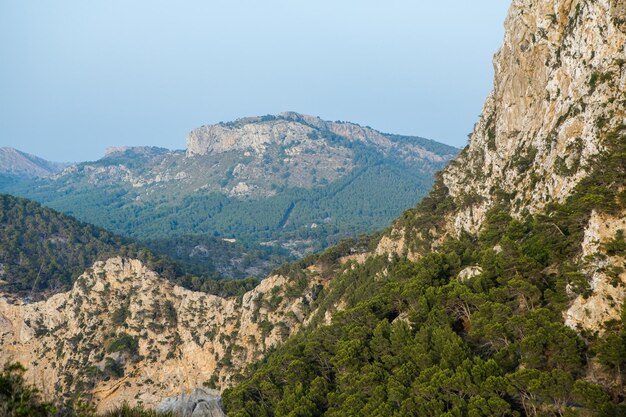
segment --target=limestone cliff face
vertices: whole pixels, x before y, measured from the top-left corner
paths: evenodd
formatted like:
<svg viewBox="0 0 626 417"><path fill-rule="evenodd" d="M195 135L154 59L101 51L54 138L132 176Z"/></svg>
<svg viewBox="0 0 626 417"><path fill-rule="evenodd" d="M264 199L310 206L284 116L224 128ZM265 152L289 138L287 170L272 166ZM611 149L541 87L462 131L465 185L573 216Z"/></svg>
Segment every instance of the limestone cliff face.
<svg viewBox="0 0 626 417"><path fill-rule="evenodd" d="M623 122L626 115L626 31L623 24L625 2L621 0L514 0L507 18L504 45L494 58L495 78L493 91L486 101L484 109L467 148L458 159L445 170L443 180L450 194L461 207L452 217L454 230L475 232L479 229L487 208L493 204L495 193L508 193L512 212L517 213L527 209L531 212L540 211L549 201L563 201L588 171L589 161L602 150L602 134ZM472 201L462 201L471 195Z"/></svg>
<svg viewBox="0 0 626 417"><path fill-rule="evenodd" d="M626 123L626 0L514 0L505 23L506 32L503 46L494 58L495 75L493 92L488 97L467 147L443 172L424 209L406 215L395 224L379 243L376 253L400 253L414 259L437 246L447 236L457 236L466 231L477 236L489 209L498 203L509 209L513 216L542 212L548 203L565 201L580 181L588 176L594 162L604 149L606 135ZM589 221L580 259L571 260L581 264L581 273L589 279L590 295L576 298L564 317L570 327L601 330L603 323L620 315L626 277L612 267L623 265L622 258L607 256L601 245L613 238L617 229L623 228L626 216L595 213ZM435 212L435 217L424 211Z"/></svg>
<svg viewBox="0 0 626 417"><path fill-rule="evenodd" d="M264 154L270 146L290 147L296 145L295 151L299 152L318 153L328 147L333 148L329 155L342 151L342 146L334 145L323 139L324 133L331 133L352 142L359 142L371 145L386 153L395 152L411 160L424 160L434 162L443 162L451 155L442 155L428 150L418 144L404 143L394 140L393 135L387 135L370 128L347 122L328 122L317 117L291 112L286 112L273 116L253 117L243 118L231 123L223 123L201 127L192 131L187 138L187 157L236 151L248 151L258 154Z"/></svg>
<svg viewBox="0 0 626 417"><path fill-rule="evenodd" d="M359 166L355 162L355 152L346 143L356 143L367 146L386 156L391 156L411 166L428 168L448 161L456 152L450 148L436 152L424 143L423 139L384 134L368 127L346 122L328 122L317 117L291 112L286 112L273 116L251 117L239 119L233 122L204 126L193 130L187 137L186 165L193 164L197 161L237 159L237 163L230 172L232 186L226 191L232 196L269 195L274 193L271 183L308 188L322 181L332 182L343 177ZM269 166L275 167L268 171Z"/></svg>
<svg viewBox="0 0 626 417"><path fill-rule="evenodd" d="M58 294L45 301L31 304L13 303L0 297L0 363L19 361L29 368L27 377L49 397L84 391L92 394L101 411L126 402L154 407L164 400L205 385L226 388L245 365L260 359L267 349L279 343L299 329L309 311L309 307L323 282L318 276L312 275L298 283L281 276L270 276L257 287L240 298L223 298L203 293L193 292L171 284L135 260L115 258L97 263L80 277L70 292Z"/></svg>
<svg viewBox="0 0 626 417"><path fill-rule="evenodd" d="M584 329L603 332L605 323L611 320L619 320L626 297L626 271L622 266L626 264L626 260L623 255L607 251L607 244L614 240L620 231L626 231L626 212L622 212L621 215L612 216L594 212L585 231L584 240L582 246L582 267L580 272L586 277L589 283L589 290L587 294L577 296L569 308L564 314L566 325L576 329Z"/></svg>

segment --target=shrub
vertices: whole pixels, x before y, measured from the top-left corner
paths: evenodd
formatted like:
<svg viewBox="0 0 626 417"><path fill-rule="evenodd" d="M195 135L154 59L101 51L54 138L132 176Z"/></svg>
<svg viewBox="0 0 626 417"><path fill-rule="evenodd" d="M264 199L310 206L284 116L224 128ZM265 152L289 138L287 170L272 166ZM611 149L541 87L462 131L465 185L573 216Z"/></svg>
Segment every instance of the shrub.
<svg viewBox="0 0 626 417"><path fill-rule="evenodd" d="M27 385L24 380L24 374L26 370L23 366L18 363L11 363L4 366L3 373L0 373L0 415L4 416L19 417L26 417L53 416L56 410L52 404L41 400L39 392L36 388Z"/></svg>

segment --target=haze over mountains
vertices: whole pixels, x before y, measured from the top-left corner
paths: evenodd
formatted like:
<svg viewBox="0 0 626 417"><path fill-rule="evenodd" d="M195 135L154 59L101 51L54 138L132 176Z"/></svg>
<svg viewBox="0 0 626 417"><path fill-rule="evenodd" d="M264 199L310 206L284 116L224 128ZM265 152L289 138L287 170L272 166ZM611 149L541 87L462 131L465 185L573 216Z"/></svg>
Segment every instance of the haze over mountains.
<svg viewBox="0 0 626 417"><path fill-rule="evenodd" d="M27 380L41 387L50 399L84 392L103 412L124 401L156 408L175 402L208 417L196 401L178 394L205 387L220 390L226 412L232 417L280 416L613 417L626 415L626 93L626 0L515 0L507 17L505 43L495 58L494 92L488 97L468 146L435 177L432 189L416 207L405 211L383 232L346 241L277 269L254 288L234 296L212 295L179 287L137 259L117 257L96 263L74 282L72 289L36 303L0 297L0 363L16 360L30 364ZM340 123L329 124L290 114L201 128L191 134L187 153L140 149L145 160L226 161L233 170L226 182L209 184L235 202L274 198L280 187L311 191L313 166L304 150L314 148L331 162L322 169L330 184L346 180L336 194L351 188L350 201L376 196L372 188L353 188L364 176L376 181L389 176L359 174L358 161L375 161L382 171L400 163L416 172L437 162L436 145L416 138L399 138ZM156 199L150 191L169 184L189 184L174 162L167 178L156 182L156 174L123 158L120 163L82 165L59 176L78 179L64 182L67 194L126 178L139 201ZM303 198L285 208L277 224L289 235L289 224ZM257 161L266 155L291 169L274 173ZM8 239L22 256L13 257L19 265L27 254L23 240ZM20 209L10 212L17 224L30 222ZM55 179L31 182L48 193ZM279 183L275 188L258 178L266 175ZM254 132L244 148L237 139ZM129 203L119 194L120 209Z"/></svg>
<svg viewBox="0 0 626 417"><path fill-rule="evenodd" d="M415 204L431 186L433 174L457 153L457 149L423 138L384 134L370 128L346 122L327 122L315 117L290 112L273 116L251 117L196 129L189 134L186 151L170 151L162 148L146 147L110 148L101 160L74 165L55 175L10 182L0 190L39 201L48 206L120 234L146 241L153 249L232 277L262 276L283 261L320 250L344 238L380 229L405 209Z"/></svg>

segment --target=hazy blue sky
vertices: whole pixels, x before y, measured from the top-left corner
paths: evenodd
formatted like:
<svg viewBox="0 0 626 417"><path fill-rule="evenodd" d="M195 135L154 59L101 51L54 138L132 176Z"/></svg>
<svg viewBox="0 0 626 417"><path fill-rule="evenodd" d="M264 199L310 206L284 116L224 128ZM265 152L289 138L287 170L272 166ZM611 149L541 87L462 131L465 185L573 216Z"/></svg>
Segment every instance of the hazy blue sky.
<svg viewBox="0 0 626 417"><path fill-rule="evenodd" d="M491 89L492 57L503 39L503 21L510 2L499 0L451 0L444 2L408 0L177 0L0 0L0 146L10 146L54 160L74 161L100 158L106 146L151 145L182 149L186 134L194 127L245 116L271 114L290 109L328 119L352 121L392 133L420 135L462 147L481 110L483 100Z"/></svg>

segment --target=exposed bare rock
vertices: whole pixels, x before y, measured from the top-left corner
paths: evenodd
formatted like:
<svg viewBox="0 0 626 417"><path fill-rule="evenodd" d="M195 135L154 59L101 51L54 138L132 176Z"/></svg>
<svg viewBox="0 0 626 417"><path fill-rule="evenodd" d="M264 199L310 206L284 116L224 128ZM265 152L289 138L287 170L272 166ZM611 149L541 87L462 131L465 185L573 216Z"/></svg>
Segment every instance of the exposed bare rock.
<svg viewBox="0 0 626 417"><path fill-rule="evenodd" d="M391 254L402 254L402 255L406 253L405 242L405 237L403 231L397 231L395 230L391 232L390 236L383 236L379 242L376 249L376 255Z"/></svg>
<svg viewBox="0 0 626 417"><path fill-rule="evenodd" d="M462 233L478 236L489 209L498 204L516 217L543 212L549 203L562 203L589 174L597 158L605 149L607 137L626 123L626 0L514 0L506 18L504 44L494 58L494 89L487 99L468 146L443 172L430 201L412 215L405 215L379 242L377 253L394 253L415 257L434 249L447 236L459 237ZM564 314L566 324L574 328L602 332L605 322L618 318L626 295L623 255L606 253L602 245L615 238L617 229L626 229L624 215L616 216L594 213L587 226L581 259L571 260L580 264L580 272L589 282L589 293L573 295L572 305ZM439 210L434 217L428 210Z"/></svg>
<svg viewBox="0 0 626 417"><path fill-rule="evenodd" d="M468 146L443 172L441 186L455 206L442 216L446 220L428 239L436 242L441 235L458 235L464 231L475 235L479 232L489 208L498 200L506 204L514 216L527 210L532 213L540 212L550 202L562 202L570 195L574 188L589 172L590 164L603 148L602 137L626 120L626 30L623 0L514 0L506 18L504 44L494 58L494 88L485 103L481 117L475 127ZM378 252L403 250L405 254L417 249L398 243L395 247L383 238ZM401 225L394 228L396 236L415 235L421 232L405 228L404 233L397 233Z"/></svg>
<svg viewBox="0 0 626 417"><path fill-rule="evenodd" d="M180 396L168 398L162 401L157 408L157 412L173 412L176 416L183 417L226 417L221 407L219 393L212 390L198 388L189 393L181 393Z"/></svg>
<svg viewBox="0 0 626 417"><path fill-rule="evenodd" d="M549 201L563 201L588 172L589 162L602 149L601 138L605 130L624 122L626 91L620 81L626 76L625 55L626 34L616 21L620 18L616 1L552 0L515 0L508 14L504 44L494 59L495 76L494 90L487 100L468 147L444 172L444 181L451 195L459 202L467 195L482 196L482 201L462 205L454 220L455 229L476 232L483 220L487 209L494 200L495 193L511 193L511 210L516 214L526 209L532 212L540 211Z"/></svg>
<svg viewBox="0 0 626 417"><path fill-rule="evenodd" d="M165 399L207 384L222 388L227 387L244 366L261 358L266 350L278 344L300 328L314 298L313 287L324 283L315 273L307 277L304 286L278 275L267 277L258 287L239 298L224 298L188 290L165 281L136 260L114 258L104 262L99 262L79 278L70 292L58 294L45 301L29 304L14 304L0 297L0 363L18 361L28 366L27 378L49 397L85 390L91 392L100 410L109 409L123 402L155 407Z"/></svg>
<svg viewBox="0 0 626 417"><path fill-rule="evenodd" d="M479 266L475 265L476 266L471 266L467 267L461 271L459 273L457 279L463 282L471 279L483 273L483 268Z"/></svg>
<svg viewBox="0 0 626 417"><path fill-rule="evenodd" d="M582 246L582 256L586 266L582 271L589 279L591 295L578 295L564 315L566 325L576 329L583 329L602 332L604 323L610 320L619 320L626 297L626 272L623 268L626 263L626 258L621 254L608 254L604 246L615 238L618 231L626 232L626 212L619 216L602 215L594 212L589 221Z"/></svg>
<svg viewBox="0 0 626 417"><path fill-rule="evenodd" d="M283 146L297 145L292 148L294 153L298 154L304 151L318 150L319 146L329 146L327 141L321 140L325 131L352 141L373 145L387 152L397 151L404 156L417 160L422 159L437 162L445 161L450 155L439 155L416 144L402 143L395 139L394 135L387 135L370 128L347 122L329 122L313 116L305 115L294 112L285 112L274 116L253 117L243 118L231 123L223 123L201 127L191 132L187 139L187 156L203 155L233 151L250 151L256 154L264 154L269 146L279 144ZM332 147L336 150L342 147Z"/></svg>

